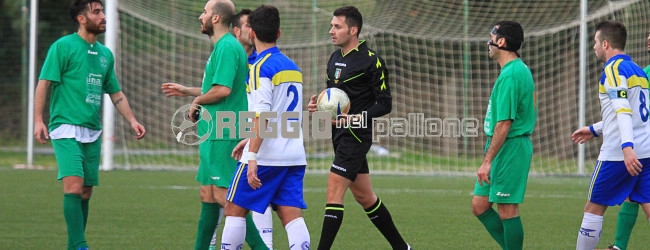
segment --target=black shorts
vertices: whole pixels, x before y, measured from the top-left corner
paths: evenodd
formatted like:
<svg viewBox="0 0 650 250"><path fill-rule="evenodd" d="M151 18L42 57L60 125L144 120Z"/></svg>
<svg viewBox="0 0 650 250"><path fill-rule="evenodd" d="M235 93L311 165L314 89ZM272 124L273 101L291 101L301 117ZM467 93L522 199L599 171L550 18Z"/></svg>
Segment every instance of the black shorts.
<svg viewBox="0 0 650 250"><path fill-rule="evenodd" d="M368 162L366 156L369 151L372 144L372 140L365 140L361 142L351 135L346 136L341 136L333 142L334 146L335 158L330 170L331 172L346 178L354 182L358 174L368 174L369 172Z"/></svg>

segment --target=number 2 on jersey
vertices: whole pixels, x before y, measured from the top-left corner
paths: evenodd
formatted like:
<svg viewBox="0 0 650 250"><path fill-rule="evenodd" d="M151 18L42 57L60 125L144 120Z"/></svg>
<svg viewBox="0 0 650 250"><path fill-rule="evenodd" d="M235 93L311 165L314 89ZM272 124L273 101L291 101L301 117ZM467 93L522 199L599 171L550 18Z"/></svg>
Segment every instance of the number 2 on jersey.
<svg viewBox="0 0 650 250"><path fill-rule="evenodd" d="M291 84L287 89L287 97L289 97L292 93L293 95L293 96L292 100L287 109L288 112L293 112L296 107L298 103L299 94L297 89L295 85ZM287 120L298 120L298 118L290 118Z"/></svg>

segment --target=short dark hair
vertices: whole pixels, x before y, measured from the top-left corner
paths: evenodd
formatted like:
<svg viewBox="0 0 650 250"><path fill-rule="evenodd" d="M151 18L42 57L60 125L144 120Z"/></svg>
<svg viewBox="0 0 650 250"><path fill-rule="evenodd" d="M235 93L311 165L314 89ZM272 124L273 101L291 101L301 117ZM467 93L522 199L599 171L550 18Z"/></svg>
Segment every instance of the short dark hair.
<svg viewBox="0 0 650 250"><path fill-rule="evenodd" d="M241 17L247 15L245 16L251 15L249 14L253 11L250 9L245 8L243 9L234 15L232 22L232 26L233 28L236 27L241 28L241 24L242 25L240 21Z"/></svg>
<svg viewBox="0 0 650 250"><path fill-rule="evenodd" d="M231 5L225 2L217 2L213 7L213 14L215 15L219 15L221 19L224 26L226 27L230 27L232 21L235 14L234 12L235 10L231 8Z"/></svg>
<svg viewBox="0 0 650 250"><path fill-rule="evenodd" d="M627 32L626 27L621 23L616 21L608 20L610 21L605 21L598 23L596 27L596 31L600 31L600 35L598 38L601 42L606 40L610 43L612 48L624 50L626 46Z"/></svg>
<svg viewBox="0 0 650 250"><path fill-rule="evenodd" d="M253 31L258 39L263 42L268 43L273 43L277 41L278 34L280 29L280 17L278 9L276 7L268 5L262 5L249 14L249 22Z"/></svg>
<svg viewBox="0 0 650 250"><path fill-rule="evenodd" d="M515 52L520 49L522 44L524 41L524 31L522 27L518 22L512 21L500 21L495 24L495 26L499 26L497 30L497 38L506 38L506 48L508 48L512 51Z"/></svg>
<svg viewBox="0 0 650 250"><path fill-rule="evenodd" d="M358 28L357 37L361 31L363 24L363 20L362 15L359 11L355 6L345 6L337 9L333 12L333 16L345 16L348 28L352 27L356 27Z"/></svg>
<svg viewBox="0 0 650 250"><path fill-rule="evenodd" d="M90 4L95 3L99 3L102 7L104 6L102 1L100 0L76 0L74 1L73 1L69 8L69 12L70 16L74 22L78 24L77 16L80 15L89 10L88 7L89 9Z"/></svg>

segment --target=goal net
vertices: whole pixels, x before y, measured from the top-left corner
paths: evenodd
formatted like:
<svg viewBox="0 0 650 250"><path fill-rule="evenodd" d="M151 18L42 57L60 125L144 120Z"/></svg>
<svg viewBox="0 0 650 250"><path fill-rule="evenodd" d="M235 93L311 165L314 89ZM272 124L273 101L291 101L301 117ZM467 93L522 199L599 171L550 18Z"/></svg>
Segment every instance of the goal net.
<svg viewBox="0 0 650 250"><path fill-rule="evenodd" d="M466 1L394 1L372 0L345 1L321 0L305 1L273 0L264 2L280 9L282 36L278 42L279 48L300 66L304 76L303 103L306 108L309 96L317 94L325 87L325 69L328 58L335 49L328 33L333 10L343 5L356 5L364 15L361 37L388 63L389 81L393 96L393 111L381 121L383 130L376 132L376 142L367 158L373 172L396 174L467 174L475 172L481 162L486 139L483 129L483 121L491 89L499 73L499 66L488 57L486 43L492 26L499 20L514 20L521 23L525 31L525 41L520 51L523 61L530 67L535 80L539 110L537 124L533 135L534 155L531 172L540 175L564 175L578 173L578 147L570 141L570 135L578 127L580 12L580 1ZM200 86L206 61L213 47L206 35L201 34L198 18L204 7L205 1L169 0L120 0L119 5L119 48L116 54L118 77L137 117L147 127L148 135L144 140L134 140L129 127L120 116L116 114L115 161L116 168L162 168L173 169L194 168L198 167L198 147L179 143L172 129L172 119L179 108L193 100L189 97L165 97L160 90L163 82L176 82L191 86ZM647 14L650 2L643 0L610 1L590 0L588 4L586 86L586 124L600 120L600 106L596 93L602 65L592 51L594 27L600 21L611 19L622 21L628 28L627 52L641 67L650 63L645 40L650 24ZM327 172L334 157L330 140L305 137L310 172ZM595 140L586 144L585 164L589 172L598 153L601 141ZM235 1L237 9L258 7L261 1Z"/></svg>

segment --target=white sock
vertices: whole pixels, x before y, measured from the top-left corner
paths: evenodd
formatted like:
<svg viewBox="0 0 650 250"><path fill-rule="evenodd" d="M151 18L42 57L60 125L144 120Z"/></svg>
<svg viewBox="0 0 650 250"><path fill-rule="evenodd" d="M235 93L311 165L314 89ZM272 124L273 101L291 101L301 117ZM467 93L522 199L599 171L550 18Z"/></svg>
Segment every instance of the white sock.
<svg viewBox="0 0 650 250"><path fill-rule="evenodd" d="M218 234L219 227L223 219L223 215L224 209L222 206L219 210L219 214L218 219L213 236L210 243L210 246L216 246L217 242L217 232Z"/></svg>
<svg viewBox="0 0 650 250"><path fill-rule="evenodd" d="M593 250L596 246L599 241L600 236L602 230L603 216L595 215L590 213L584 212L584 214L576 245L576 250Z"/></svg>
<svg viewBox="0 0 650 250"><path fill-rule="evenodd" d="M227 216L226 218L222 235L221 248L223 250L231 250L242 249L245 240L246 232L246 219L243 217Z"/></svg>
<svg viewBox="0 0 650 250"><path fill-rule="evenodd" d="M273 222L272 211L271 206L268 206L264 213L262 214L252 211L252 218L258 230L261 237L266 245L269 249L273 249Z"/></svg>
<svg viewBox="0 0 650 250"><path fill-rule="evenodd" d="M309 249L310 243L310 237L308 229L302 217L300 217L288 223L285 227L288 237L289 245L289 249Z"/></svg>

